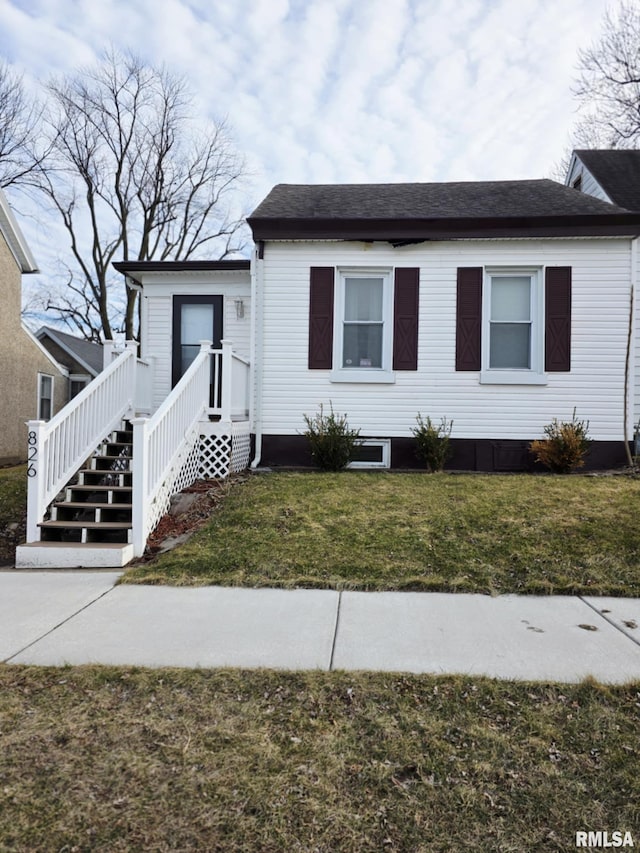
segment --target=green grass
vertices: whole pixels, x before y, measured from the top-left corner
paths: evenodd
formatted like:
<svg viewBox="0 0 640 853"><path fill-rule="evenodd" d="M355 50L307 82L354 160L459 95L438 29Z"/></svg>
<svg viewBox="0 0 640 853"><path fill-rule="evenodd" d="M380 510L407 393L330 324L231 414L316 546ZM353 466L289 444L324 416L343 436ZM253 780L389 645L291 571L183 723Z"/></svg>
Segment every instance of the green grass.
<svg viewBox="0 0 640 853"><path fill-rule="evenodd" d="M0 849L16 851L222 851L273 852L405 851L573 851L577 830L631 831L640 842L639 686L605 687L592 683L560 687L463 678L368 674L95 669L53 669L0 666Z"/></svg>
<svg viewBox="0 0 640 853"><path fill-rule="evenodd" d="M126 573L123 582L337 588L372 590L430 590L490 593L554 593L640 595L640 527L637 522L640 479L626 476L442 475L345 472L336 474L282 473L254 476L232 486L208 523L184 545Z"/></svg>
<svg viewBox="0 0 640 853"><path fill-rule="evenodd" d="M26 466L22 465L8 468L0 469L0 561L13 559L15 552L15 546L24 530L24 522L26 514L26 493L27 487ZM18 524L18 529L12 529L8 526Z"/></svg>

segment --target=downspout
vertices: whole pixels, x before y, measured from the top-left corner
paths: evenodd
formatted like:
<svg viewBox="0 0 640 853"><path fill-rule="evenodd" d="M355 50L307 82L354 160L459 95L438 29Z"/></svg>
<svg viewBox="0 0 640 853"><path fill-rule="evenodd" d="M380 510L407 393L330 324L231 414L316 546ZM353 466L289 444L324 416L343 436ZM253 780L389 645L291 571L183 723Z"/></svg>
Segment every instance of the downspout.
<svg viewBox="0 0 640 853"><path fill-rule="evenodd" d="M629 310L629 317L625 363L624 386L624 443L628 466L633 468L633 459L629 444L628 426L629 416L629 378L632 354L634 354L634 346L633 333L635 325L634 322L634 299L637 282L637 268L638 258L637 245L638 237L634 237L631 242L631 272ZM631 413L633 421L633 410Z"/></svg>
<svg viewBox="0 0 640 853"><path fill-rule="evenodd" d="M251 315L251 364L253 369L254 389L251 417L255 431L255 442L254 457L250 464L251 469L255 469L260 465L262 449L262 420L264 325L263 318L264 283L264 242L260 241L254 250L251 279L252 292L251 297L252 310Z"/></svg>

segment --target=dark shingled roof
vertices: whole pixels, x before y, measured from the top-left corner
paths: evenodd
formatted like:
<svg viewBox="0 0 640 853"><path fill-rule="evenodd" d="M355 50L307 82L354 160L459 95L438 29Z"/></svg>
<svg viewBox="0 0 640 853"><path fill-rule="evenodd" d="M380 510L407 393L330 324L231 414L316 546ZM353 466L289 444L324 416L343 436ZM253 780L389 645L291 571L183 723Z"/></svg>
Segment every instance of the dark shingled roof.
<svg viewBox="0 0 640 853"><path fill-rule="evenodd" d="M605 150L583 150L575 150L576 154L615 204L629 210L640 211L640 150L609 149Z"/></svg>
<svg viewBox="0 0 640 853"><path fill-rule="evenodd" d="M640 230L640 218L619 207L581 193L550 180L436 183L317 185L277 185L248 219L256 240L303 237L359 239L444 239L457 236L522 236L561 233L565 234L636 233Z"/></svg>
<svg viewBox="0 0 640 853"><path fill-rule="evenodd" d="M64 348L76 360L88 366L91 370L93 375L97 375L102 369L103 365L103 349L101 345L74 336L63 332L58 329L51 327L43 326L38 331L36 335L41 341L43 337L47 336Z"/></svg>

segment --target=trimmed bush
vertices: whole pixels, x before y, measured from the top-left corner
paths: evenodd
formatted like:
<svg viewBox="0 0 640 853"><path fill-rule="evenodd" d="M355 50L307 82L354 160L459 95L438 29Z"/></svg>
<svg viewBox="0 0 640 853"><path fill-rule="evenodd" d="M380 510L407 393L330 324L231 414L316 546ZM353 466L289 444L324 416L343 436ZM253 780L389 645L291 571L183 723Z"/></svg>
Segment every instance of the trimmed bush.
<svg viewBox="0 0 640 853"><path fill-rule="evenodd" d="M350 461L354 448L360 444L359 431L350 429L347 420L347 416L335 414L331 405L331 413L325 416L322 403L319 412L313 417L303 414L307 429L304 434L309 441L311 454L314 461L323 471L336 471L344 469Z"/></svg>
<svg viewBox="0 0 640 853"><path fill-rule="evenodd" d="M450 438L454 420L448 422L444 416L437 427L428 415L424 420L420 413L416 417L418 425L411 430L417 442L416 455L424 462L430 472L438 472L443 470L445 463L451 454Z"/></svg>
<svg viewBox="0 0 640 853"><path fill-rule="evenodd" d="M585 465L585 458L591 442L588 436L589 421L576 420L576 410L574 409L571 422L563 422L556 419L544 427L545 439L533 441L530 446L530 451L538 461L554 473L565 474Z"/></svg>

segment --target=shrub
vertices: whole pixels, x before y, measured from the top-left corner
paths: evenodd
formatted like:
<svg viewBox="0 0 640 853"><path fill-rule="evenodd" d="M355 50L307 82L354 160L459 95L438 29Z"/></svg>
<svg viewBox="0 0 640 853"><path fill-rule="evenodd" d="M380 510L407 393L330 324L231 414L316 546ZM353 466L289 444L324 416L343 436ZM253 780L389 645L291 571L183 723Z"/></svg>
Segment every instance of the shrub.
<svg viewBox="0 0 640 853"><path fill-rule="evenodd" d="M556 419L544 427L545 439L533 441L530 446L530 451L535 455L536 461L540 462L555 473L568 473L572 470L583 466L590 443L588 436L589 421L576 420L576 410L574 409L571 422L560 422Z"/></svg>
<svg viewBox="0 0 640 853"><path fill-rule="evenodd" d="M416 455L424 461L429 471L434 472L442 471L445 463L451 454L450 438L453 425L453 421L447 422L446 417L442 418L439 425L434 424L428 415L425 421L419 412L416 418L418 425L412 431L417 443Z"/></svg>
<svg viewBox="0 0 640 853"><path fill-rule="evenodd" d="M353 449L361 443L359 436L359 430L353 430L349 428L346 415L335 415L332 405L330 415L325 415L321 403L319 413L312 417L303 414L308 429L303 433L309 441L311 454L315 462L322 470L335 471L344 469L350 460Z"/></svg>

